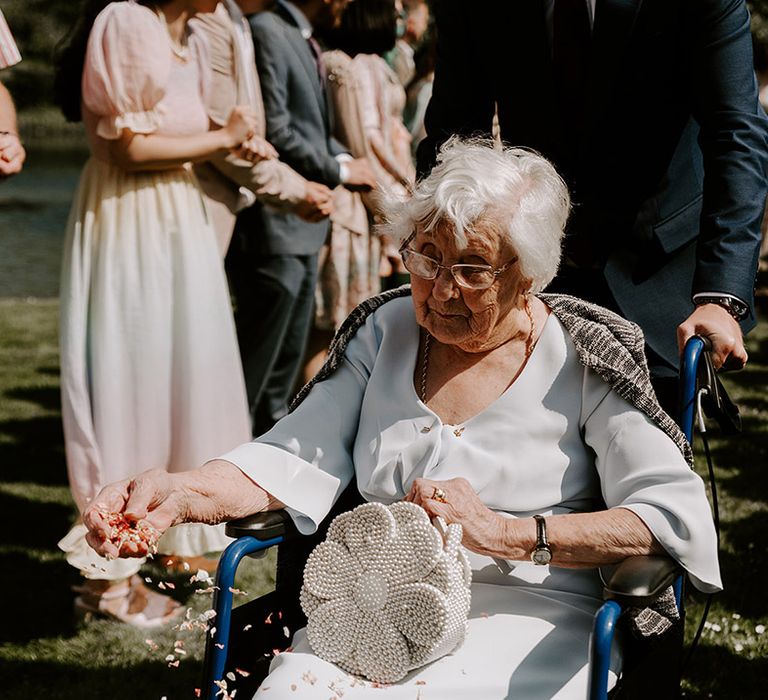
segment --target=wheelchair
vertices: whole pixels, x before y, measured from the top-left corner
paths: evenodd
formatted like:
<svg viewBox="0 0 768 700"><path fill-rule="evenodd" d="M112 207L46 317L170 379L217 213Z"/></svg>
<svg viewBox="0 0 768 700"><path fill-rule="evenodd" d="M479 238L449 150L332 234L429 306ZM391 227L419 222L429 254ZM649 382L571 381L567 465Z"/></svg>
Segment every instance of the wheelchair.
<svg viewBox="0 0 768 700"><path fill-rule="evenodd" d="M237 685L240 694L254 692L266 673L272 652L284 651L290 642L285 629L295 630L307 624L298 604L304 561L315 545L324 539L327 527L334 515L352 508L362 502L353 484L341 497L322 527L313 536L303 537L297 532L289 515L284 511L265 512L227 523L226 534L236 540L222 553L217 570L213 603L215 629L207 636L203 672L202 697L211 700L221 696L224 678L243 682ZM625 648L622 676L612 690L608 691L611 650L627 610L634 607L645 607L672 585L681 616L674 633L662 636L672 638L672 657L679 657L682 644L684 575L677 562L666 556L634 556L615 566L604 581L604 605L596 612L590 643L588 700L619 700L645 696L631 688L635 681L658 671L657 660L669 656L669 643L650 651L641 649L626 635L629 648ZM729 401L715 375L706 339L695 336L688 341L683 354L680 378L679 424L688 441L692 442L694 422L701 413L703 396L713 413L727 411L722 404L729 404L731 419L739 412ZM276 590L233 611L234 581L238 565L245 556L263 556L269 548L288 542L301 551L281 560L281 547L278 551L278 571ZM239 664L235 656L250 664L258 657L258 668L250 678L240 678L232 672ZM679 666L671 669L676 694L679 685ZM665 698L667 694L656 692L654 697ZM243 640L242 630L248 630L247 640ZM647 657L639 663L635 657Z"/></svg>

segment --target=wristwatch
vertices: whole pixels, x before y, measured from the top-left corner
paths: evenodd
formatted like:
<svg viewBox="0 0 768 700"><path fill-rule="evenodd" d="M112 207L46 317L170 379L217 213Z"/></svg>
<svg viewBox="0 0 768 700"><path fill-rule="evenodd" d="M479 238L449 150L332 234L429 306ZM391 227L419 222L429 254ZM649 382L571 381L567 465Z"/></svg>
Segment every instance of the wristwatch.
<svg viewBox="0 0 768 700"><path fill-rule="evenodd" d="M542 566L550 564L552 557L552 552L547 538L545 518L539 514L533 516L536 523L536 544L531 554L531 559L534 564Z"/></svg>
<svg viewBox="0 0 768 700"><path fill-rule="evenodd" d="M748 315L749 309L747 304L736 298L731 296L726 296L701 294L695 296L693 300L696 307L705 304L715 304L720 306L726 310L736 321L741 321Z"/></svg>

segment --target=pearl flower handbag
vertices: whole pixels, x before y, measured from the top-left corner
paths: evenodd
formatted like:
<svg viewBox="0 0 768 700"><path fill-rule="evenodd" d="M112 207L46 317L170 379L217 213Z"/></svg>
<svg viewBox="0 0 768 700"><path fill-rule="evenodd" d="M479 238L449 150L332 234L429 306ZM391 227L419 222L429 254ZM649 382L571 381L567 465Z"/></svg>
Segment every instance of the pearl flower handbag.
<svg viewBox="0 0 768 700"><path fill-rule="evenodd" d="M367 503L337 517L330 525L326 540L315 548L307 561L300 601L308 620L307 635L310 645L317 655L349 672L377 682L390 683L399 680L409 672L454 651L464 640L470 603L471 570L461 546L462 528L455 523L446 527L438 518L439 530L420 506L407 502L399 502L388 506L377 503Z"/></svg>

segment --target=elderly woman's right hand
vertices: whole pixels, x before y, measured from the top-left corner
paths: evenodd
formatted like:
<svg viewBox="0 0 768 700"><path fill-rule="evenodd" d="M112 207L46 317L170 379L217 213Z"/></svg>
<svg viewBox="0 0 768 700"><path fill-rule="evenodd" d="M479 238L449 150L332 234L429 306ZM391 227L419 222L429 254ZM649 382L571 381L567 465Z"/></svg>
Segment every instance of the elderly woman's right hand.
<svg viewBox="0 0 768 700"><path fill-rule="evenodd" d="M230 114L227 123L224 128L230 138L229 148L234 149L239 148L242 144L250 139L254 135L257 124L256 112L250 107L246 106L236 106Z"/></svg>
<svg viewBox="0 0 768 700"><path fill-rule="evenodd" d="M108 558L125 557L145 557L149 552L149 544L142 542L124 542L119 550L110 538L112 529L106 521L110 513L124 514L129 520L146 523L154 528L161 534L174 524L181 522L184 510L184 491L176 487L174 476L161 469L153 469L142 474L133 479L114 483L104 487L90 503L83 514L83 521L87 528L86 541L100 555Z"/></svg>

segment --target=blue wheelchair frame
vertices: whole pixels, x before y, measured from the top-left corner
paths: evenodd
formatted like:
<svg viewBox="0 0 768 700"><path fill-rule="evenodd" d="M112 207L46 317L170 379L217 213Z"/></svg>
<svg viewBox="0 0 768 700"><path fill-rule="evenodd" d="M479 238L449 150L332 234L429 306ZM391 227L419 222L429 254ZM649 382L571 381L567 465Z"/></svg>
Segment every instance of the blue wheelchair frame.
<svg viewBox="0 0 768 700"><path fill-rule="evenodd" d="M604 590L606 601L596 614L590 645L590 663L589 700L607 700L611 651L618 621L626 607L646 605L670 585L673 585L678 605L682 603L683 576L679 567L669 557L632 557L618 566ZM209 700L214 700L221 689L215 682L224 678L230 633L235 575L240 562L245 556L257 554L285 541L290 524L288 516L280 511L253 516L227 524L227 534L238 538L222 553L217 570L213 602L215 633L207 636L205 655L203 696ZM680 426L688 441L692 441L696 404L697 376L699 361L706 346L705 340L694 336L688 341L683 354L681 372Z"/></svg>

